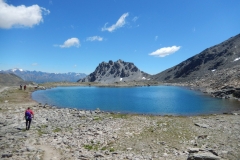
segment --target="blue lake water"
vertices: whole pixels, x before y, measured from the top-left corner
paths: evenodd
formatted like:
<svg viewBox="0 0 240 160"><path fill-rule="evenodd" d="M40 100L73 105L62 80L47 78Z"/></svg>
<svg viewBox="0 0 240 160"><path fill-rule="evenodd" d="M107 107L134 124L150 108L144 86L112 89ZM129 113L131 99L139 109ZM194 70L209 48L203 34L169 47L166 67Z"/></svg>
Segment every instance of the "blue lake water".
<svg viewBox="0 0 240 160"><path fill-rule="evenodd" d="M88 87L58 87L50 89L44 90L40 90L32 93L32 98L36 101L45 104L45 103L59 107L70 108L74 108L90 110L94 110L98 108L103 111L119 112L124 113L150 114L161 115L196 115L205 114L220 113L227 112L240 109L240 103L235 100L226 100L214 98L203 94L203 93L187 89L182 87L170 86L153 86L149 87L130 87L122 88Z"/></svg>

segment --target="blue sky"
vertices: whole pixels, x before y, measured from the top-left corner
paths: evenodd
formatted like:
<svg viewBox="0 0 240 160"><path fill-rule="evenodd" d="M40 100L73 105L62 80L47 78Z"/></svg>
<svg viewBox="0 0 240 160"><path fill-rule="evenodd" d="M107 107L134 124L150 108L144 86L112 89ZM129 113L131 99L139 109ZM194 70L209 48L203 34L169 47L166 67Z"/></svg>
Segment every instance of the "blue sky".
<svg viewBox="0 0 240 160"><path fill-rule="evenodd" d="M141 70L151 74L156 74L177 64L199 53L205 49L221 42L240 33L240 0L127 0L29 0L0 0L0 70L5 70L15 68L20 68L26 70L32 70L58 73L73 72L84 73L88 74L94 71L98 64L103 61L107 62L110 60L116 61L121 59L127 62L132 62Z"/></svg>

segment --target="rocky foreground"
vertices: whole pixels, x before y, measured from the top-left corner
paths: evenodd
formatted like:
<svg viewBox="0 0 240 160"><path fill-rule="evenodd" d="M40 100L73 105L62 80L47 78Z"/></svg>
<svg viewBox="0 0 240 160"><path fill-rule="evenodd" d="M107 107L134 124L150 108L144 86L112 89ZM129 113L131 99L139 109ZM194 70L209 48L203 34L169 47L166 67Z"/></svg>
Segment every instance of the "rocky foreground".
<svg viewBox="0 0 240 160"><path fill-rule="evenodd" d="M227 159L236 160L240 159L240 112L237 111L230 114L186 117L170 116L130 115L103 112L98 109L94 111L89 111L73 109L57 108L53 106L39 104L30 100L31 89L29 87L27 91L23 91L13 87L14 88L5 88L1 90L0 95L0 158L5 159L24 160L29 159L38 160L42 159L45 160L59 160L80 159L84 160L91 159L131 159L135 160L146 159L171 159L182 160L201 159L214 160ZM24 112L27 107L31 107L35 114L30 130L25 130Z"/></svg>

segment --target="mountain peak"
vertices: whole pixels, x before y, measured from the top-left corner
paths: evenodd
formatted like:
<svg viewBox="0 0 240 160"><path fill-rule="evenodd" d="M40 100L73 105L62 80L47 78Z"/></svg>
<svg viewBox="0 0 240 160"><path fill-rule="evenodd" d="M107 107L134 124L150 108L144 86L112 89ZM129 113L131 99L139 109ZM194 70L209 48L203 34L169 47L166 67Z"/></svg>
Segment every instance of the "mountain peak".
<svg viewBox="0 0 240 160"><path fill-rule="evenodd" d="M125 62L120 59L115 62L114 62L111 60L110 59L108 63L104 62L100 63L96 68L95 71L88 76L83 79L79 80L81 82L93 82L108 83L112 83L122 81L132 81L136 80L136 81L140 80L144 80L149 77L150 77L150 75L139 70L133 63L129 62Z"/></svg>
<svg viewBox="0 0 240 160"><path fill-rule="evenodd" d="M23 69L15 68L10 71L14 72L19 71L21 72L24 71Z"/></svg>

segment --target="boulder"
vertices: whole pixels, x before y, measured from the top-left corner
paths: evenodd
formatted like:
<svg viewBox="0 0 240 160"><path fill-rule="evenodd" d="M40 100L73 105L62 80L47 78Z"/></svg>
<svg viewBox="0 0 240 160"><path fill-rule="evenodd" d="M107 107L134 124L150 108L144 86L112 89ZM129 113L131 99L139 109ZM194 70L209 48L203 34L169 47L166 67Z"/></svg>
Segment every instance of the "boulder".
<svg viewBox="0 0 240 160"><path fill-rule="evenodd" d="M189 160L220 160L220 157L217 156L209 152L205 152L201 153L193 153L189 154L188 158L186 159Z"/></svg>

